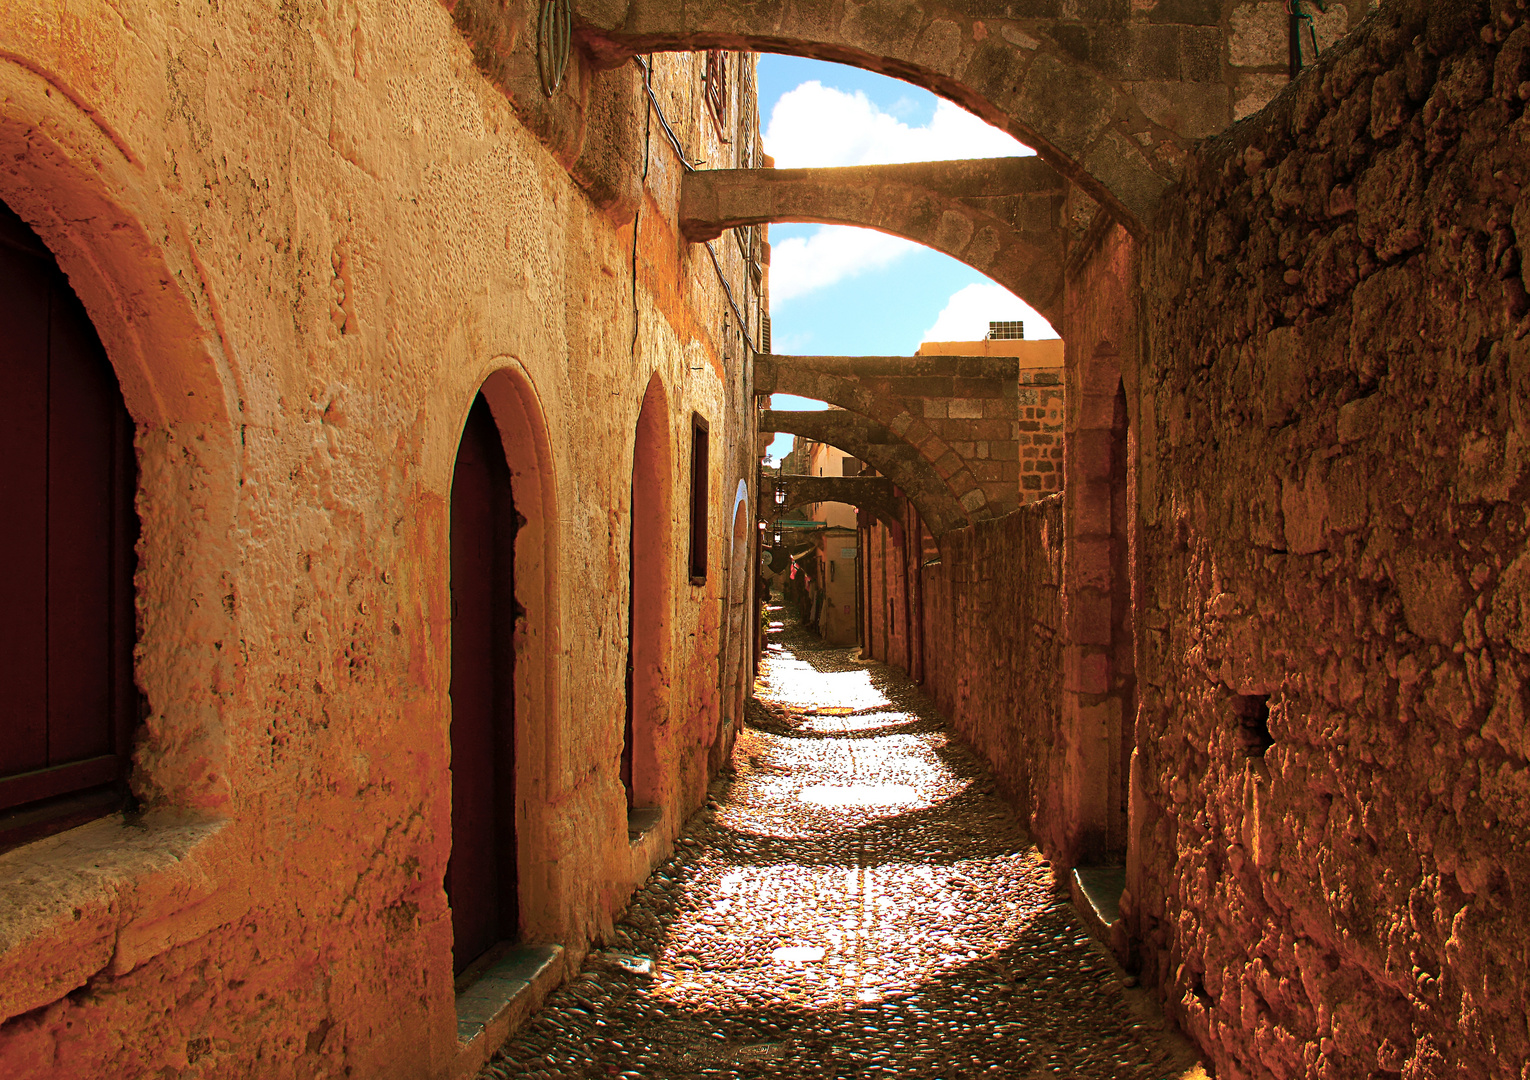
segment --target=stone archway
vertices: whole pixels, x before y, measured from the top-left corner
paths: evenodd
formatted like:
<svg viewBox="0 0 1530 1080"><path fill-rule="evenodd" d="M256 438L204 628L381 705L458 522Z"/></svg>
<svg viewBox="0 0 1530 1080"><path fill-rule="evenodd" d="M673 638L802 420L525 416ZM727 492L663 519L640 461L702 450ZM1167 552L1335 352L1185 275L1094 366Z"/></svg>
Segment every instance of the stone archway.
<svg viewBox="0 0 1530 1080"><path fill-rule="evenodd" d="M762 488L758 498L758 513L762 521L809 504L835 502L851 506L870 514L891 528L898 527L900 512L895 484L887 477L839 477L797 476L786 474L778 477L778 483L785 484L785 503L779 505L775 502L774 491L769 487Z"/></svg>
<svg viewBox="0 0 1530 1080"><path fill-rule="evenodd" d="M721 691L719 728L710 755L714 766L719 766L729 758L742 719L744 703L749 689L747 674L753 666L745 662L744 650L751 637L747 632L753 587L750 570L755 564L751 508L747 496L747 489L741 480L741 490L735 500L729 548L724 648L720 660L723 665L719 682Z"/></svg>
<svg viewBox="0 0 1530 1080"><path fill-rule="evenodd" d="M518 363L501 357L480 387L501 437L519 523L515 531L515 678L514 682L516 875L520 884L519 905L520 933L531 940L556 940L562 936L561 884L568 871L560 868L561 839L558 816L564 721L560 690L561 620L558 574L558 516L551 446L541 405L529 375Z"/></svg>
<svg viewBox="0 0 1530 1080"><path fill-rule="evenodd" d="M1233 120L1237 73L1230 68L1222 23L1231 2L1136 9L1124 3L1110 8L1115 17L1099 17L1086 5L1086 14L1061 16L1058 5L981 0L956 8L931 0L851 4L833 0L771 0L745 5L695 3L680 6L663 0L581 0L579 11L583 41L598 61L612 66L642 52L714 49L796 54L861 67L918 84L955 102L1033 147L1063 174L1112 208L1134 230L1151 221L1158 199L1178 175L1183 152L1193 140L1227 128Z"/></svg>
<svg viewBox="0 0 1530 1080"><path fill-rule="evenodd" d="M183 224L170 218L153 185L144 185L140 149L79 100L69 83L33 60L25 66L0 55L0 198L37 234L61 267L99 337L137 432L139 540L136 547L138 619L132 674L147 701L147 714L136 736L132 785L150 808L170 807L220 813L231 800L231 741L226 727L207 719L220 708L213 687L231 678L232 660L224 644L239 637L233 609L207 603L207 597L228 596L241 558L231 545L238 515L240 430L235 421L245 406L240 373L219 330L219 304Z"/></svg>
<svg viewBox="0 0 1530 1080"><path fill-rule="evenodd" d="M762 355L756 358L756 395L785 393L826 402L871 420L911 446L945 481L949 490L972 516L1000 516L1017 507L1020 497L1020 367L1017 358L975 356L851 357Z"/></svg>
<svg viewBox="0 0 1530 1080"><path fill-rule="evenodd" d="M860 416L840 410L801 412L767 410L760 414L759 431L793 434L838 447L866 462L897 485L914 505L937 539L951 529L968 525L983 504L978 489L970 489L965 501L953 495L945 480L935 468L922 458L916 448L881 425Z"/></svg>
<svg viewBox="0 0 1530 1080"><path fill-rule="evenodd" d="M713 239L729 228L765 223L806 222L859 226L907 238L963 262L1014 292L1054 324L1061 321L1067 229L1064 220L1066 184L1052 167L1038 158L1017 157L823 169L700 170L683 175L680 211L680 229L689 241Z"/></svg>
<svg viewBox="0 0 1530 1080"><path fill-rule="evenodd" d="M670 440L668 394L657 372L649 380L636 425L630 507L628 650L626 677L626 718L621 769L630 813L641 808L662 807L666 780L659 736L668 728L670 611L673 570L672 516L673 458Z"/></svg>

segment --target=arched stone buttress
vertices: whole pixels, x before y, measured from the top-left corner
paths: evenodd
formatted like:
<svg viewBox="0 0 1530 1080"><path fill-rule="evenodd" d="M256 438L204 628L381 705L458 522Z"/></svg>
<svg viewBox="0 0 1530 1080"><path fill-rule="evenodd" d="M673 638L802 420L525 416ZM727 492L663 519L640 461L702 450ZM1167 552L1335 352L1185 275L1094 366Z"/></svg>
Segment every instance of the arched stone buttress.
<svg viewBox="0 0 1530 1080"><path fill-rule="evenodd" d="M778 515L808 504L830 502L848 504L873 515L891 529L901 523L895 483L886 477L818 477L787 474L777 479L785 485L785 502L781 506L775 502L773 489L769 486L762 488L758 501L758 513L761 520L769 521Z"/></svg>
<svg viewBox="0 0 1530 1080"><path fill-rule="evenodd" d="M982 481L973 475L971 457L956 452L953 441L975 449L977 437L993 459L1018 460L1016 433L1019 361L1012 357L970 357L948 356L882 357L783 356L762 354L756 357L756 395L784 393L823 401L869 418L909 444L942 477L953 494L976 517L1003 515L1018 506L1019 488L1015 479Z"/></svg>
<svg viewBox="0 0 1530 1080"><path fill-rule="evenodd" d="M1049 164L1033 157L811 169L702 170L683 175L679 227L689 241L714 239L728 228L765 223L806 222L860 226L907 238L962 261L1017 294L1056 326L1061 321L1065 257L1065 181Z"/></svg>
<svg viewBox="0 0 1530 1080"><path fill-rule="evenodd" d="M898 486L915 506L936 538L953 529L969 525L975 516L952 493L946 482L915 448L881 425L843 410L807 412L766 410L760 414L759 427L760 432L788 433L833 445L867 462Z"/></svg>
<svg viewBox="0 0 1530 1080"><path fill-rule="evenodd" d="M1184 151L1194 139L1226 128L1233 121L1233 95L1222 23L1230 2L1139 10L1122 2L1116 17L1061 16L1056 1L979 0L953 8L936 0L904 0L856 4L835 0L768 0L744 5L663 0L579 0L577 11L584 45L603 63L613 66L634 55L657 51L719 49L791 54L844 63L910 81L953 101L1033 147L1062 173L1109 206L1134 231L1151 222L1158 199L1178 175ZM1178 94L1190 107L1161 108L1153 103L1165 95L1165 84L1181 84Z"/></svg>

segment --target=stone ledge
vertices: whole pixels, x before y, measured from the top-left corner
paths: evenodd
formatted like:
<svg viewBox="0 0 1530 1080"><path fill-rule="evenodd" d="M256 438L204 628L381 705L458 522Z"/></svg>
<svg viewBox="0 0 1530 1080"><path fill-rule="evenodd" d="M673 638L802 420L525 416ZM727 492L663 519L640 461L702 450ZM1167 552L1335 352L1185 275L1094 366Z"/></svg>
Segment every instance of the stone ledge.
<svg viewBox="0 0 1530 1080"><path fill-rule="evenodd" d="M542 1002L550 991L561 982L565 972L564 949L560 944L515 946L507 954L485 969L481 976L456 995L458 1052L455 1073L459 1078L473 1075Z"/></svg>
<svg viewBox="0 0 1530 1080"><path fill-rule="evenodd" d="M249 907L248 891L230 887L218 864L234 855L230 821L151 816L140 823L128 823L116 814L0 854L0 1022L59 1000L103 971L120 977L170 948L185 944L239 918Z"/></svg>
<svg viewBox="0 0 1530 1080"><path fill-rule="evenodd" d="M627 815L629 845L639 844L645 837L662 823L664 815L663 809L659 807L629 808Z"/></svg>
<svg viewBox="0 0 1530 1080"><path fill-rule="evenodd" d="M1086 927L1094 937L1111 950L1118 960L1124 963L1127 950L1126 934L1120 913L1120 901L1126 883L1126 868L1122 866L1075 867L1070 874L1070 890L1072 901Z"/></svg>

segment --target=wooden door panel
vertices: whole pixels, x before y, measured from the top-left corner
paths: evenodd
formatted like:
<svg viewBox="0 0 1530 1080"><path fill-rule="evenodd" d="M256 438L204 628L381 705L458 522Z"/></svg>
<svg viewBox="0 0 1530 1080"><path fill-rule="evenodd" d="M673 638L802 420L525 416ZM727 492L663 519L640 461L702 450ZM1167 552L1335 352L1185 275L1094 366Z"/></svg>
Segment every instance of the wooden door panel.
<svg viewBox="0 0 1530 1080"><path fill-rule="evenodd" d="M509 483L495 423L481 396L472 408L459 449L451 496L451 539L452 653L451 658L452 846L447 875L447 890L452 908L454 969L459 972L513 929L503 925L501 892L505 884L504 835L497 823L501 799L496 776L502 749L502 678L497 675L497 620L503 617L498 575L497 486Z"/></svg>
<svg viewBox="0 0 1530 1080"><path fill-rule="evenodd" d="M0 776L40 768L47 764L47 493L49 277L39 260L6 243L0 234L0 395L0 459L6 474L6 521L0 532L0 686L6 688L0 708Z"/></svg>
<svg viewBox="0 0 1530 1080"><path fill-rule="evenodd" d="M112 571L117 415L123 408L114 375L77 299L58 295L53 306L49 356L48 605L49 763L54 765L112 752Z"/></svg>

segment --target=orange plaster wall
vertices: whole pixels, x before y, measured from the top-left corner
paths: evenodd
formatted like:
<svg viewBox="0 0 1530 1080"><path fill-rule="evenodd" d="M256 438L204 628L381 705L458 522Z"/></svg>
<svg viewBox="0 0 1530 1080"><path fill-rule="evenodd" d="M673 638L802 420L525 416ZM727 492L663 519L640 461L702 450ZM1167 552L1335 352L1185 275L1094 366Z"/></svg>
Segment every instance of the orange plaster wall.
<svg viewBox="0 0 1530 1080"><path fill-rule="evenodd" d="M633 351L632 231L598 210L477 69L444 8L427 0L339 5L226 2L215 7L28 1L0 9L0 194L51 246L98 326L140 430L139 682L149 703L133 782L145 811L131 826L114 817L0 855L0 1074L11 1080L104 1076L440 1078L465 1067L454 1029L450 915L440 882L450 850L448 503L456 443L475 392L499 371L524 411L507 434L519 506L541 539L517 551L518 596L536 598L522 654L530 687L518 702L524 936L580 954L624 906L633 882L620 777L631 446L643 391L656 373L668 389L670 441L684 460L692 411L711 417L717 437L709 493L713 543L723 550L742 464L710 327L723 321L715 273L673 241L674 193L655 182L640 231L639 342ZM671 691L683 734L667 780L667 839L705 795L708 744L716 737L721 569L703 587L673 586ZM695 76L689 56L655 62L678 81ZM677 469L674 505L690 497Z"/></svg>

